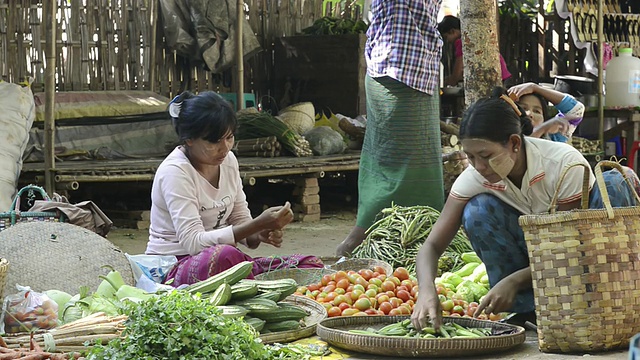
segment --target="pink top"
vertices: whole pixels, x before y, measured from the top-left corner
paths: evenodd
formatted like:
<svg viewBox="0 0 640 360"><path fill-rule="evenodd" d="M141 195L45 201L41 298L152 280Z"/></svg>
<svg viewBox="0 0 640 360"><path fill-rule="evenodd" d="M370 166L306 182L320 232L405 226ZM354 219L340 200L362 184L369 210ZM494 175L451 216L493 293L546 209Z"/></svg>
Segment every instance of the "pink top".
<svg viewBox="0 0 640 360"><path fill-rule="evenodd" d="M500 62L502 77L502 81L508 79L512 76L510 72L509 72L504 59L502 55L500 54L499 53ZM461 57L462 57L462 44L461 39L457 39L454 43L455 56L456 58Z"/></svg>
<svg viewBox="0 0 640 360"><path fill-rule="evenodd" d="M215 188L211 183L201 176L188 160L181 147L177 147L165 159L156 171L151 192L152 203L150 217L149 241L147 245L146 254L167 255L195 255L208 247L219 244L235 245L235 241L231 225L243 223L252 219L243 189L236 157L230 152L220 166L219 188ZM246 241L242 239L241 244L246 245Z"/></svg>

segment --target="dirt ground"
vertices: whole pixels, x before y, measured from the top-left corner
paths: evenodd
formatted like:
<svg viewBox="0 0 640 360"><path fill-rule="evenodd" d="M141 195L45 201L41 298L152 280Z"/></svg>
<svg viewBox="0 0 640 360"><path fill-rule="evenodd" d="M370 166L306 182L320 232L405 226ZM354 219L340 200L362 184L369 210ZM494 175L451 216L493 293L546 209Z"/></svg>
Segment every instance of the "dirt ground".
<svg viewBox="0 0 640 360"><path fill-rule="evenodd" d="M266 245L253 250L249 249L242 249L252 257L269 256L278 256L296 254L314 255L330 261L335 261L335 248L341 242L351 229L355 221L355 212L351 210L323 214L321 221L313 223L294 222L285 227L285 236L282 247L278 248ZM124 251L131 254L140 254L144 252L148 238L148 231L121 228L111 230L107 237L111 241Z"/></svg>
<svg viewBox="0 0 640 360"><path fill-rule="evenodd" d="M335 262L335 249L337 245L349 232L355 221L355 208L350 207L341 210L324 212L321 221L314 223L295 222L286 227L285 240L282 247L278 249L273 247L263 246L255 250L246 250L248 254L254 257L260 256L285 255L297 253L315 255L320 257L328 263ZM628 359L628 351L625 350L603 353L568 355L550 354L543 353L538 350L538 343L536 331L527 331L527 339L525 343L500 354L468 358L472 359L509 359L513 360L524 359L538 360L591 358L604 359ZM146 230L114 229L107 235L110 240L124 251L131 254L143 253L145 248L148 235ZM388 357L379 357L341 351L342 355L337 357L330 357L330 359L392 359Z"/></svg>

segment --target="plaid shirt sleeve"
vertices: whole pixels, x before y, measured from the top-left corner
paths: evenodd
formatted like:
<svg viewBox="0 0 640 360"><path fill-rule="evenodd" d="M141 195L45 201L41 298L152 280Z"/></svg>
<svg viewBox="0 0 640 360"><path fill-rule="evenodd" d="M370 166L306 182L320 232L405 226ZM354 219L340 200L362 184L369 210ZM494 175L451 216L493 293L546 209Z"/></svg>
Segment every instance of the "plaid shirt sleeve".
<svg viewBox="0 0 640 360"><path fill-rule="evenodd" d="M365 52L368 75L372 77L389 76L419 91L433 95L439 85L439 66L442 50L442 40L437 30L437 16L442 0L373 0L371 7L372 19L367 33L368 37Z"/></svg>

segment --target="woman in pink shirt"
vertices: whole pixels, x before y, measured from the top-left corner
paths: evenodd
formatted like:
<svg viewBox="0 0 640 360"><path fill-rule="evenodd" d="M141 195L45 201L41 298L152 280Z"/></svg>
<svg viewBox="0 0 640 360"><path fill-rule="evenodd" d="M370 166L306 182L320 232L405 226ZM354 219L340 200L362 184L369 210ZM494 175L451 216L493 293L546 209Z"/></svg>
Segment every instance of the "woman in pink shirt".
<svg viewBox="0 0 640 360"><path fill-rule="evenodd" d="M451 73L444 81L444 85L455 86L461 81L463 81L463 71L461 30L460 20L456 17L449 15L444 17L442 21L438 25L438 29L442 37L445 42L454 44L454 49L455 61ZM503 82L512 77L511 73L509 72L504 59L500 54L501 77Z"/></svg>
<svg viewBox="0 0 640 360"><path fill-rule="evenodd" d="M282 206L269 208L256 218L251 216L242 186L237 159L231 151L237 126L237 118L229 103L216 93L208 91L195 95L187 91L175 98L168 107L176 131L182 144L174 149L161 164L155 174L151 192L152 201L149 236L146 254L165 255L175 255L179 261L168 274L164 282L176 286L197 282L225 270L242 261L254 261L252 276L277 268L292 267L323 267L321 261L313 256L296 255L278 258L252 258L237 248L238 244L253 249L264 243L277 247L281 246L284 227L294 219L289 202Z"/></svg>

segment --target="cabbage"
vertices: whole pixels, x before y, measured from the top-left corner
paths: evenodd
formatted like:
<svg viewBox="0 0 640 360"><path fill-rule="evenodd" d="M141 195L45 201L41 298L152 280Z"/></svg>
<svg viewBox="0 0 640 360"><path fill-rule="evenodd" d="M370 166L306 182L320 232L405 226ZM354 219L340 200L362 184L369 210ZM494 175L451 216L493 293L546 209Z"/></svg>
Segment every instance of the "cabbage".
<svg viewBox="0 0 640 360"><path fill-rule="evenodd" d="M63 291L55 290L48 290L43 293L46 295L58 305L58 319L62 319L65 304L71 300L72 297L73 296Z"/></svg>

